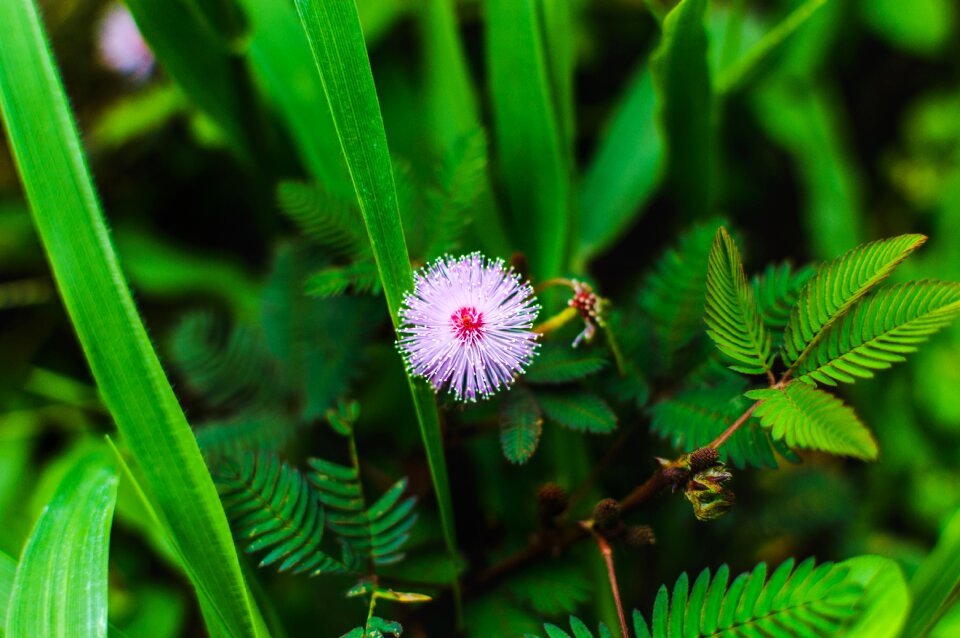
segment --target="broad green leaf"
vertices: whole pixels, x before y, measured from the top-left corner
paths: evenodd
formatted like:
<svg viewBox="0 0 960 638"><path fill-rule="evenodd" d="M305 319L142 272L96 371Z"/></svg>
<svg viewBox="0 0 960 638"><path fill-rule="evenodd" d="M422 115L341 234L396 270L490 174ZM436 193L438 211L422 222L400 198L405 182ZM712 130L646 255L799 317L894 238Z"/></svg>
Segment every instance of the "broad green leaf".
<svg viewBox="0 0 960 638"><path fill-rule="evenodd" d="M495 146L498 152L500 178L507 194L512 230L520 250L527 254L534 279L545 279L559 275L567 262L571 211L569 174L571 170L551 78L550 60L540 18L542 0L486 0L486 46L492 96Z"/></svg>
<svg viewBox="0 0 960 638"><path fill-rule="evenodd" d="M882 37L891 44L909 53L932 56L942 51L949 44L956 29L957 5L949 0L914 0L908 4L892 0L864 0L856 5L866 26Z"/></svg>
<svg viewBox="0 0 960 638"><path fill-rule="evenodd" d="M311 176L327 190L342 195L350 195L347 172L330 114L306 38L292 3L267 0L239 0L251 20L252 34L246 53L252 73L286 125L303 164Z"/></svg>
<svg viewBox="0 0 960 638"><path fill-rule="evenodd" d="M841 632L837 635L843 638L894 638L900 635L900 631L906 620L911 605L910 594L902 571L899 565L892 560L878 556L860 556L840 562L837 567L849 569L846 582L854 582L863 587L864 593L856 615L848 621Z"/></svg>
<svg viewBox="0 0 960 638"><path fill-rule="evenodd" d="M960 593L960 510L950 518L941 535L936 546L914 575L910 582L913 604L902 635L918 638L923 638L936 624L939 619L944 615Z"/></svg>
<svg viewBox="0 0 960 638"><path fill-rule="evenodd" d="M391 318L396 328L403 294L413 286L412 272L403 233L390 157L372 73L356 8L353 3L334 0L297 0L297 8L314 56L371 244ZM438 503L445 542L452 558L457 553L453 520L452 504L441 429L434 395L426 383L410 380L410 387Z"/></svg>
<svg viewBox="0 0 960 638"><path fill-rule="evenodd" d="M107 570L110 531L119 481L117 471L108 452L102 449L82 458L67 474L37 522L24 548L9 598L6 623L6 638L35 638L41 636L78 636L106 638L107 632Z"/></svg>
<svg viewBox="0 0 960 638"><path fill-rule="evenodd" d="M793 382L784 388L755 390L745 393L750 398L762 401L754 413L765 427L770 428L774 439L784 441L788 446L806 448L873 461L878 455L877 444L870 432L853 411L838 398L802 382Z"/></svg>
<svg viewBox="0 0 960 638"><path fill-rule="evenodd" d="M750 92L759 121L773 140L790 154L804 195L802 220L806 239L816 257L823 259L830 258L865 240L865 214L861 200L859 174L851 150L844 146L844 124L840 98L828 84L798 79L789 73L785 77L765 82L756 90ZM809 39L819 44L825 40L818 31L812 31ZM830 7L842 8L843 2L834 2ZM826 11L819 11L817 21L824 17ZM842 22L831 18L830 23ZM807 25L813 27L813 19Z"/></svg>
<svg viewBox="0 0 960 638"><path fill-rule="evenodd" d="M664 19L661 41L651 60L654 88L657 99L656 111L663 141L666 149L666 184L681 214L688 220L708 214L711 210L712 196L712 164L715 160L714 127L714 99L707 60L708 39L704 22L707 4L706 0L681 0Z"/></svg>
<svg viewBox="0 0 960 638"><path fill-rule="evenodd" d="M772 29L743 56L730 66L726 68L718 76L716 82L716 90L718 94L726 94L736 89L758 73L758 71L770 57L795 31L806 23L828 0L808 0L798 6Z"/></svg>
<svg viewBox="0 0 960 638"><path fill-rule="evenodd" d="M206 27L197 13L185 2L167 2L163 0L127 0L126 4L136 20L138 28L164 68L183 90L186 96L213 119L238 151L248 157L262 149L262 140L255 137L255 132L263 128L250 108L258 103L241 58L223 47L215 34Z"/></svg>
<svg viewBox="0 0 960 638"><path fill-rule="evenodd" d="M747 374L771 373L771 337L766 333L752 289L748 284L737 246L722 226L718 231L709 259L707 278L705 318L708 328L708 334L722 352L735 362L730 369Z"/></svg>
<svg viewBox="0 0 960 638"><path fill-rule="evenodd" d="M912 252L925 242L926 236L914 234L876 241L853 249L821 267L818 272L805 286L793 311L785 333L782 355L791 372L797 367L824 336L829 328L849 310L860 299L885 278Z"/></svg>
<svg viewBox="0 0 960 638"><path fill-rule="evenodd" d="M425 105L428 122L424 132L431 137L436 148L444 155L448 155L465 137L478 133L482 128L474 86L469 73L466 57L457 29L456 18L456 2L452 0L427 0L420 4ZM511 247L491 193L488 177L485 172L477 205L474 209L473 231L478 244L491 255L507 255Z"/></svg>
<svg viewBox="0 0 960 638"><path fill-rule="evenodd" d="M545 416L552 421L576 431L583 431L602 434L613 432L617 425L617 417L604 400L595 394L587 392L577 391L565 393L552 393L542 392L535 395Z"/></svg>
<svg viewBox="0 0 960 638"><path fill-rule="evenodd" d="M613 114L598 148L588 166L584 175L579 194L579 224L575 258L578 263L585 263L611 245L645 212L645 205L661 179L664 152L659 130L656 125L654 84L648 65L644 63L634 74Z"/></svg>
<svg viewBox="0 0 960 638"><path fill-rule="evenodd" d="M795 365L797 380L813 381L835 386L837 382L852 382L859 378L871 378L876 370L881 370L905 360L905 355L915 351L919 344L950 323L960 312L960 284L925 280L882 288L856 305L828 329L820 340Z"/></svg>
<svg viewBox="0 0 960 638"><path fill-rule="evenodd" d="M522 385L513 389L503 401L500 412L500 438L501 448L506 459L512 463L521 464L527 462L533 455L537 448L542 430L543 421L538 403L532 393Z"/></svg>
<svg viewBox="0 0 960 638"><path fill-rule="evenodd" d="M143 473L150 494L169 523L175 542L179 545L195 586L208 594L211 607L235 638L255 635L253 616L230 532L211 479L186 419L157 359L120 270L81 150L77 131L43 33L35 5L29 0L13 0L0 4L0 21L9 30L0 49L0 103L11 149L15 157L36 224L66 308L81 343L103 399Z"/></svg>

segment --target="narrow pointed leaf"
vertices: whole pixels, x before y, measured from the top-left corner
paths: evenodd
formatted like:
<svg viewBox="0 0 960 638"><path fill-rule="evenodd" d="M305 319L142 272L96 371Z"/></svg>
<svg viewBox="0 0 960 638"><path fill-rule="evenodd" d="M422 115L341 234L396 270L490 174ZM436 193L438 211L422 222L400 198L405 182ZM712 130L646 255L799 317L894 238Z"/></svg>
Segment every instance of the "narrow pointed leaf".
<svg viewBox="0 0 960 638"><path fill-rule="evenodd" d="M31 638L50 636L103 638L107 637L107 569L110 533L119 480L117 470L109 453L101 449L84 457L67 473L34 527L23 551L9 599L6 624L6 638Z"/></svg>
<svg viewBox="0 0 960 638"><path fill-rule="evenodd" d="M413 287L412 271L403 232L391 160L375 85L355 2L335 0L297 0L296 6L316 63L373 251L389 312L395 328L398 324L403 294ZM448 552L455 558L457 551L453 521L453 509L440 424L434 395L426 384L410 379L409 383L438 503L443 533Z"/></svg>
<svg viewBox="0 0 960 638"><path fill-rule="evenodd" d="M37 227L65 305L105 403L143 473L146 488L169 525L195 587L206 591L210 608L235 638L256 636L255 621L227 521L194 436L161 367L120 270L81 149L81 143L33 1L13 0L0 3L0 21L6 30L0 52L0 102L7 134Z"/></svg>

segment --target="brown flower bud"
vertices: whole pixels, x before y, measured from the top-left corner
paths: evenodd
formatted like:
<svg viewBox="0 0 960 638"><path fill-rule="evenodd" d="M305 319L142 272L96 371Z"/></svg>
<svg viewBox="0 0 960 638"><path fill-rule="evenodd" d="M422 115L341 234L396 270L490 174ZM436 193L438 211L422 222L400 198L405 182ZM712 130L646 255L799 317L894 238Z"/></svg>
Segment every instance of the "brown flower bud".
<svg viewBox="0 0 960 638"><path fill-rule="evenodd" d="M607 498L598 502L593 511L593 519L595 527L602 532L607 532L615 529L620 522L620 517L621 513L619 504L614 498Z"/></svg>
<svg viewBox="0 0 960 638"><path fill-rule="evenodd" d="M690 464L692 473L697 473L719 463L719 454L716 449L709 447L704 447L695 451L690 454Z"/></svg>
<svg viewBox="0 0 960 638"><path fill-rule="evenodd" d="M626 531L624 538L624 542L630 547L639 548L656 544L656 539L653 529L647 525L630 526Z"/></svg>
<svg viewBox="0 0 960 638"><path fill-rule="evenodd" d="M565 489L559 485L553 483L549 483L542 486L537 493L537 497L538 513L541 520L550 520L560 515L566 510L568 503L568 495Z"/></svg>

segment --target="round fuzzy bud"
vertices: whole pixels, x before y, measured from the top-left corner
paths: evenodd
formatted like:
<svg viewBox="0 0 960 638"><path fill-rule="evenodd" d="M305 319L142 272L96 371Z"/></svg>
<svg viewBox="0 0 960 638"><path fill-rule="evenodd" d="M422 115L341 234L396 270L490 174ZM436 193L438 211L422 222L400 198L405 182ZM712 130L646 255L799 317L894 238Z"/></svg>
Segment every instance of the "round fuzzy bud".
<svg viewBox="0 0 960 638"><path fill-rule="evenodd" d="M614 529L620 522L620 517L621 513L619 504L614 498L607 498L598 502L593 511L593 520L596 528L602 531L608 531Z"/></svg>
<svg viewBox="0 0 960 638"><path fill-rule="evenodd" d="M552 519L561 514L566 510L568 502L568 496L566 490L559 485L553 483L549 483L542 486L537 493L538 512L541 519L546 520Z"/></svg>
<svg viewBox="0 0 960 638"><path fill-rule="evenodd" d="M647 525L639 525L629 527L626 532L624 537L624 541L629 547L639 548L656 544L656 538L653 529Z"/></svg>
<svg viewBox="0 0 960 638"><path fill-rule="evenodd" d="M697 473L719 463L719 454L716 449L709 447L703 447L691 453L689 458L692 473Z"/></svg>

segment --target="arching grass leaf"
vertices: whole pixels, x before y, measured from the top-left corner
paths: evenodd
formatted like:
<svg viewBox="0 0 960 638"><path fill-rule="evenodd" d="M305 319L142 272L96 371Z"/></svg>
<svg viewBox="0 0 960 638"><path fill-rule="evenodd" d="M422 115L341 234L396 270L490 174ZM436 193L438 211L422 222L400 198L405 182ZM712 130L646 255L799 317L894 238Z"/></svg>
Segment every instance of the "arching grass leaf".
<svg viewBox="0 0 960 638"><path fill-rule="evenodd" d="M119 480L116 466L107 450L98 450L81 458L65 476L37 522L25 546L10 593L6 621L6 638L21 638L82 636L105 638L107 634L107 569L110 533Z"/></svg>

